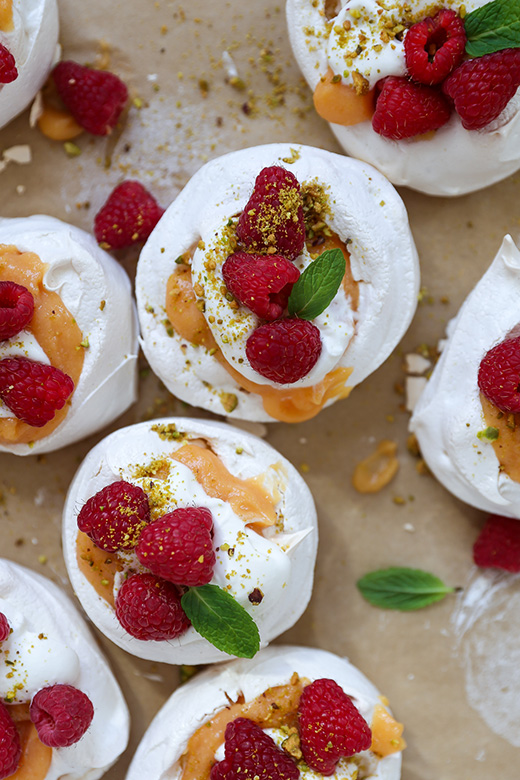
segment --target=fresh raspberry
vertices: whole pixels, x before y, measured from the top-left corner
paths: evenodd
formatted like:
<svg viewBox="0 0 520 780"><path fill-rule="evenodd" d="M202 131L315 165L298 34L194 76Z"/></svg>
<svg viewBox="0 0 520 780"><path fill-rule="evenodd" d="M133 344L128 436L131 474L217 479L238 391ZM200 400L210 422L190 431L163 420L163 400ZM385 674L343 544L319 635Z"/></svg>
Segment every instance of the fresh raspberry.
<svg viewBox="0 0 520 780"><path fill-rule="evenodd" d="M246 349L246 355L253 369L271 381L283 384L291 384L306 376L316 363L321 353L322 348L320 330L309 321L296 318L287 318L263 325L255 330L247 340Z"/></svg>
<svg viewBox="0 0 520 780"><path fill-rule="evenodd" d="M481 129L498 117L515 94L520 84L520 49L507 49L463 62L446 80L442 86L443 91L454 101L455 109L461 119L463 127L468 130L476 130Z"/></svg>
<svg viewBox="0 0 520 780"><path fill-rule="evenodd" d="M299 770L293 759L276 745L273 739L267 734L252 720L240 717L228 723L225 732L225 758L213 766L210 773L210 780L297 780L300 776Z"/></svg>
<svg viewBox="0 0 520 780"><path fill-rule="evenodd" d="M6 340L16 335L27 326L32 318L34 310L34 299L31 293L23 286L11 281L2 281L0 284L0 340Z"/></svg>
<svg viewBox="0 0 520 780"><path fill-rule="evenodd" d="M336 682L330 679L319 679L304 688L299 705L299 723L301 747L304 759L310 768L326 776L333 774L340 757L349 757L370 747L372 739L371 730L350 699Z"/></svg>
<svg viewBox="0 0 520 780"><path fill-rule="evenodd" d="M300 275L298 269L290 262L280 255L257 255L244 252L237 252L227 258L222 269L223 278L226 286L238 302L246 306L260 318L271 321L279 318L285 310L292 287Z"/></svg>
<svg viewBox="0 0 520 780"><path fill-rule="evenodd" d="M405 58L409 76L416 81L428 85L440 84L461 62L465 53L466 35L463 21L455 11L446 9L441 9L434 18L428 17L413 25L408 31L404 39Z"/></svg>
<svg viewBox="0 0 520 780"><path fill-rule="evenodd" d="M13 82L18 76L18 72L16 66L15 59L11 52L2 44L0 44L0 84L5 84Z"/></svg>
<svg viewBox="0 0 520 780"><path fill-rule="evenodd" d="M478 373L478 386L483 395L503 412L510 413L520 413L520 336L504 340L487 352L481 361Z"/></svg>
<svg viewBox="0 0 520 780"><path fill-rule="evenodd" d="M74 389L74 383L69 376L57 368L21 357L0 359L0 397L17 418L34 427L42 427L53 418L58 410L62 409Z"/></svg>
<svg viewBox="0 0 520 780"><path fill-rule="evenodd" d="M95 218L94 225L94 230L97 241L107 249L121 249L146 240L162 216L164 212L153 197L138 181L129 180L123 182L115 188Z"/></svg>
<svg viewBox="0 0 520 780"><path fill-rule="evenodd" d="M68 684L54 684L38 691L33 697L30 707L30 719L34 723L40 740L43 744L53 748L67 747L79 741L89 727L94 715L94 708L88 696L80 690Z"/></svg>
<svg viewBox="0 0 520 780"><path fill-rule="evenodd" d="M302 253L305 239L305 229L303 209L299 182L293 174L280 166L264 167L255 180L253 192L239 219L236 232L239 239L247 248L282 255L291 261Z"/></svg>
<svg viewBox="0 0 520 780"><path fill-rule="evenodd" d="M405 78L391 76L379 81L377 87L381 91L377 99L376 109L372 119L372 126L375 132L389 139L400 140L438 129L450 119L451 109L445 97L437 90L431 87L414 84Z"/></svg>
<svg viewBox="0 0 520 780"><path fill-rule="evenodd" d="M514 573L520 573L520 520L496 515L490 515L474 545L473 550L473 558L476 565L483 567L490 567L502 569Z"/></svg>
<svg viewBox="0 0 520 780"><path fill-rule="evenodd" d="M82 508L78 516L78 529L87 534L96 546L108 552L135 548L142 530L150 520L150 509L147 495L140 487L124 481L120 481L108 485L90 498Z"/></svg>
<svg viewBox="0 0 520 780"><path fill-rule="evenodd" d="M154 521L143 530L136 549L137 559L155 575L175 584L193 587L209 583L212 578L216 559L214 553L211 533L213 525L211 512L206 508L179 508Z"/></svg>
<svg viewBox="0 0 520 780"><path fill-rule="evenodd" d="M117 617L123 628L135 638L143 640L166 640L176 638L185 632L191 624L181 606L179 592L174 585L151 574L141 573L132 575L129 579L124 582L118 592L115 605Z"/></svg>
<svg viewBox="0 0 520 780"><path fill-rule="evenodd" d="M83 66L72 61L63 61L58 63L52 72L52 76L59 94L64 103L78 124L91 134L103 136L109 134L116 125L120 115L128 99L128 92L125 84L115 75L107 71L98 70Z"/></svg>
<svg viewBox="0 0 520 780"><path fill-rule="evenodd" d="M8 621L6 617L3 613L0 613L0 642L4 641L9 637L11 629Z"/></svg>
<svg viewBox="0 0 520 780"><path fill-rule="evenodd" d="M6 706L0 700L0 780L10 777L17 770L21 755L21 744L19 734Z"/></svg>

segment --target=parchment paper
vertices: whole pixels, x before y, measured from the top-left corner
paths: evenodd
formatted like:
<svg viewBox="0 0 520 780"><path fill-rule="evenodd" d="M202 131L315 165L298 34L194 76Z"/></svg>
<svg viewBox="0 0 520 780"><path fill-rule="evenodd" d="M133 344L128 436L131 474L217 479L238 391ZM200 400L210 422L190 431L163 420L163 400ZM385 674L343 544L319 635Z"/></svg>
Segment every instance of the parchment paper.
<svg viewBox="0 0 520 780"><path fill-rule="evenodd" d="M520 674L513 657L515 629L519 630L518 597L520 582L512 576L500 581L504 600L474 623L470 598L466 622L460 620L463 592L421 612L406 614L382 611L365 604L355 587L356 580L369 570L394 564L429 569L453 586L466 586L480 577L471 561L471 547L485 516L453 499L432 477L417 474L416 461L406 450L408 415L402 410L403 398L393 387L403 381L402 355L442 338L445 325L492 259L506 231L518 239L520 176L516 176L484 191L455 200L436 199L402 190L419 251L426 294L411 328L397 352L346 401L338 403L310 422L294 426L270 425L267 440L304 471L318 507L321 537L313 599L300 623L278 640L320 647L349 656L388 697L396 716L406 724L403 780L511 780L518 777ZM6 217L45 212L90 230L94 216L114 186L125 178L139 178L166 207L202 162L228 151L265 142L292 141L340 151L327 126L312 112L310 96L292 58L285 28L284 5L268 0L247 3L192 0L183 7L176 2L133 0L122 2L63 0L60 4L64 57L95 64L108 57L111 68L127 82L134 100L120 139L78 138L81 156L68 158L61 143L53 143L29 128L28 111L0 133L0 151L17 143L29 143L34 160L27 167L12 163L0 176L0 213ZM61 553L60 518L66 489L80 461L101 435L40 459L0 455L2 554L50 577L70 593ZM134 659L97 634L124 690L132 712L131 746L106 779L122 780L133 751L153 715L178 683L178 668ZM376 496L361 496L349 485L353 468L384 437L399 442L400 472L393 483ZM170 398L152 374L142 373L140 402L112 428L167 413L203 415ZM230 65L227 51L246 86L243 92L229 84ZM126 269L134 275L137 250L121 257ZM489 694L494 706L483 716ZM502 737L504 722L509 723L508 740Z"/></svg>

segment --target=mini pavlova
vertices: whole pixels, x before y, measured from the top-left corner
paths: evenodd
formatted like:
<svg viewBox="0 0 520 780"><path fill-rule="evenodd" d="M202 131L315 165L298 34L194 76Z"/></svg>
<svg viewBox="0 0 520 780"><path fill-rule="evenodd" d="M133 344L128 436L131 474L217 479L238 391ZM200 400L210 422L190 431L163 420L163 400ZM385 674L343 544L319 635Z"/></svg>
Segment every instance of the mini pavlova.
<svg viewBox="0 0 520 780"><path fill-rule="evenodd" d="M402 737L403 726L394 720L387 707L387 702L363 674L346 660L323 650L292 646L277 646L263 650L251 661L237 660L201 673L178 689L159 712L140 743L125 780L138 780L145 775L148 780L238 780L243 777L267 777L271 780L317 780L326 777L342 780L399 780L401 772L401 752L406 745Z"/></svg>
<svg viewBox="0 0 520 780"><path fill-rule="evenodd" d="M298 145L278 144L241 150L213 160L195 174L156 226L141 254L137 270L136 291L144 351L151 366L172 393L191 404L219 414L250 420L298 422L315 416L323 408L344 397L386 359L405 333L416 308L419 274L417 256L403 203L387 180L369 166L326 151Z"/></svg>
<svg viewBox="0 0 520 780"><path fill-rule="evenodd" d="M120 265L97 245L93 237L81 230L51 217L39 215L26 218L0 219L0 450L22 455L46 452L65 446L95 432L115 419L135 401L137 389L137 321L128 277Z"/></svg>
<svg viewBox="0 0 520 780"><path fill-rule="evenodd" d="M265 442L230 425L186 418L167 418L131 426L112 433L91 450L78 471L70 487L64 511L63 546L67 568L74 590L94 624L119 646L136 656L171 663L207 663L235 656L249 657L296 622L303 612L311 595L317 543L317 523L313 499L303 480L291 464Z"/></svg>
<svg viewBox="0 0 520 780"><path fill-rule="evenodd" d="M65 595L50 581L14 563L0 559L0 778L18 777L30 780L98 780L126 748L129 732L129 716L127 707L118 685L82 618Z"/></svg>

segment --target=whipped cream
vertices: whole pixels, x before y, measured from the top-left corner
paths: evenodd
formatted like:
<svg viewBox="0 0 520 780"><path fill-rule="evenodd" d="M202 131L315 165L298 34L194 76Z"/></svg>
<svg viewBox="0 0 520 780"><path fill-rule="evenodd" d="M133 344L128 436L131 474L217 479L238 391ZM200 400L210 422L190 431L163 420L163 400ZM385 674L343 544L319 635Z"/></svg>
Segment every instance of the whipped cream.
<svg viewBox="0 0 520 780"><path fill-rule="evenodd" d="M454 112L449 121L428 139L408 139L397 141L385 138L374 132L370 120L351 126L329 125L347 154L373 164L395 184L404 185L432 195L456 196L485 187L506 177L520 168L520 89L498 118L480 131L466 131ZM370 88L387 75L403 76L406 71L403 42L394 37L385 42L381 37L382 27L397 27L405 16L404 6L413 9L413 21L435 14L439 6L425 0L410 5L400 0L390 0L381 5L375 0L338 0L338 15L329 22L324 14L325 0L288 0L286 8L290 42L296 59L312 91L330 67L347 84L352 84L352 75L355 71L368 80ZM467 13L486 4L489 0L469 0L464 4ZM445 0L443 7L459 10L460 2ZM360 35L364 50L352 59L348 57L360 44ZM350 22L350 30L345 30L344 21Z"/></svg>
<svg viewBox="0 0 520 780"><path fill-rule="evenodd" d="M288 683L294 672L312 681L324 677L334 679L352 699L354 704L369 724L380 695L371 682L347 660L322 650L293 646L278 646L263 650L252 660L237 660L199 674L174 692L155 718L140 743L129 769L126 780L140 780L143 776L150 780L180 780L182 776L180 761L192 734L220 710L229 706L230 699L236 702L241 693L247 703L271 687ZM335 780L354 779L356 775L354 770L359 769L358 780L400 780L402 753L395 753L379 760L368 750L356 756L354 760L341 760L336 771L331 777ZM323 775L307 770L300 770L302 780L317 780ZM267 729L276 741L280 741L275 729ZM219 761L223 757L219 748L216 757Z"/></svg>
<svg viewBox="0 0 520 780"><path fill-rule="evenodd" d="M118 684L79 614L68 599L53 583L21 566L0 559L0 612L5 614L12 630L10 636L0 644L0 697L16 703L29 702L34 694L43 687L59 683L70 684L84 692L91 699L94 709L94 719L82 738L70 747L53 749L51 765L44 780L98 780L126 748L129 731L129 714Z"/></svg>
<svg viewBox="0 0 520 780"><path fill-rule="evenodd" d="M519 324L518 297L520 293L520 253L510 236L506 236L498 253L490 267L463 304L458 314L448 325L447 340L431 377L415 408L409 429L416 434L422 454L432 472L447 489L463 501L482 510L520 519L520 484L501 471L491 441L477 438L478 433L486 429L477 380L480 362L488 351L503 340L509 332Z"/></svg>
<svg viewBox="0 0 520 780"><path fill-rule="evenodd" d="M141 325L143 349L152 368L172 393L191 404L231 417L260 421L275 420L264 409L261 396L244 390L207 349L189 343L164 325L167 280L176 268L175 259L196 244L191 267L193 284L204 286L206 322L228 362L245 378L265 386L294 389L316 385L335 367L354 368L347 385L354 387L376 369L388 356L406 331L415 310L419 278L417 255L402 202L392 186L371 167L322 150L298 145L278 144L251 148L228 154L205 165L190 181L159 222L141 253L136 276L136 294ZM263 167L282 164L301 182L316 181L324 187L330 201L331 214L326 217L327 225L348 245L354 279L359 282L359 306L356 312L341 288L329 307L314 322L322 336L322 352L316 364L306 377L290 385L280 385L270 382L251 367L245 355L245 343L260 320L243 306L235 310L221 293L221 265L215 270L216 282L208 284L205 263L219 241L229 218L243 210L251 194L255 178ZM237 397L236 407L230 411L224 408L222 398L231 392ZM305 248L295 264L302 270L312 261ZM394 304L398 296L400 301L399 310Z"/></svg>
<svg viewBox="0 0 520 780"><path fill-rule="evenodd" d="M85 350L83 368L68 411L63 421L53 432L31 444L0 444L0 450L22 455L51 451L69 444L95 432L123 413L137 398L137 322L128 276L118 263L98 246L93 237L79 229L48 216L38 215L27 218L0 219L0 244L13 245L20 251L33 251L47 267L43 280L45 287L59 294L64 304L75 319L89 346ZM0 359L12 355L20 355L47 364L51 361L30 333L23 331L0 345ZM13 413L0 402L0 417L14 417Z"/></svg>
<svg viewBox="0 0 520 780"><path fill-rule="evenodd" d="M58 39L58 9L56 0L13 0L13 29L9 31L0 31L0 43L7 47L15 59L19 76L13 82L0 86L0 129L26 108L45 82L53 63Z"/></svg>
<svg viewBox="0 0 520 780"><path fill-rule="evenodd" d="M73 587L84 608L97 627L122 648L139 657L171 663L207 663L230 658L203 638L192 628L178 638L166 641L143 641L132 637L121 626L112 607L95 590L78 568L76 555L77 517L79 510L89 498L107 485L121 478L149 490L150 480L137 475L153 461L164 459L183 445L183 438L171 441L160 437L161 426L175 424L178 431L187 433L188 440L204 439L231 473L242 479L258 477L269 493L274 496L278 522L260 534L247 527L226 502L208 496L196 480L192 471L181 463L170 460L170 476L161 483L161 515L184 506L205 506L211 511L214 523L214 548L219 547L212 583L226 588L251 615L259 628L262 647L293 625L305 609L311 594L317 543L316 513L312 497L304 481L291 464L269 445L254 436L229 425L185 418L165 418L124 428L108 436L89 452L71 484L64 509L63 530L63 545L66 564ZM263 593L261 604L253 605L247 597L256 587ZM140 571L146 571L132 555L129 565ZM119 577L113 586L116 594L121 581Z"/></svg>

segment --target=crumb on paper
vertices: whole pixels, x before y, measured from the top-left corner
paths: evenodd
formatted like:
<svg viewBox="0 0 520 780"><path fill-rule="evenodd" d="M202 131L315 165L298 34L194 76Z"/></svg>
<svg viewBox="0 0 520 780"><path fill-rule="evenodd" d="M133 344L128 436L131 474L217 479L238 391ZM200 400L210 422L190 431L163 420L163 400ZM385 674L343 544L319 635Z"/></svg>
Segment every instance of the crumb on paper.
<svg viewBox="0 0 520 780"><path fill-rule="evenodd" d="M407 376L405 382L406 404L406 411L413 412L418 401L427 384L427 380L425 377Z"/></svg>

